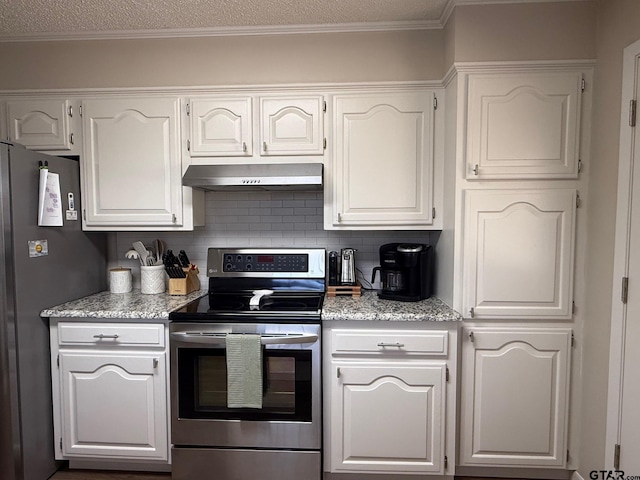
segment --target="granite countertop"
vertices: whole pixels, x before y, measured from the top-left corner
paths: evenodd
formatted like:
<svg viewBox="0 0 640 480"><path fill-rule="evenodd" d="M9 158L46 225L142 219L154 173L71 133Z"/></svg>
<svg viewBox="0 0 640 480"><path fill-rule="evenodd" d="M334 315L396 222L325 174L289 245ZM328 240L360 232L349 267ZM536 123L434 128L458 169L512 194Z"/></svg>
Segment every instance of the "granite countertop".
<svg viewBox="0 0 640 480"><path fill-rule="evenodd" d="M376 291L364 290L361 297L340 296L334 297L325 297L322 312L322 321L341 320L398 321L435 321L439 322L450 321L462 321L462 316L437 297L433 297L416 302L404 302L379 299Z"/></svg>
<svg viewBox="0 0 640 480"><path fill-rule="evenodd" d="M171 295L167 293L157 294L143 294L137 289L129 293L115 294L105 291L43 310L40 315L41 317L78 318L107 318L112 319L116 318L139 319L167 320L171 311L175 310L200 297L207 294L207 290L199 290L186 295Z"/></svg>

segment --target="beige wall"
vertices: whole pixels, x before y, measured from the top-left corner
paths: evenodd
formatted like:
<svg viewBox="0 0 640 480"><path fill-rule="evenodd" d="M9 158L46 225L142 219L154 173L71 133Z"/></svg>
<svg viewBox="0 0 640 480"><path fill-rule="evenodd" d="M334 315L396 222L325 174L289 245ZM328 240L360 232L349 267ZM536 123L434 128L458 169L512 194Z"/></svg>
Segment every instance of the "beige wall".
<svg viewBox="0 0 640 480"><path fill-rule="evenodd" d="M0 77L0 90L16 89L75 88L272 84L287 83L406 81L439 80L443 75L443 30L438 30L414 31L217 37L165 39L69 41L9 43L0 44L0 63L13 68L4 68Z"/></svg>
<svg viewBox="0 0 640 480"><path fill-rule="evenodd" d="M460 6L456 8L455 21L455 62L484 61L551 60L580 59L592 59L595 51L595 2L581 2L504 4Z"/></svg>
<svg viewBox="0 0 640 480"><path fill-rule="evenodd" d="M622 54L625 47L640 38L640 3L636 0L600 0L598 11L597 38L597 65L595 79L592 143L592 158L590 169L588 238L589 260L587 267L587 308L583 365L584 377L583 393L582 444L580 472L585 479L591 470L604 468L606 415L606 392L608 377L609 337L612 291L613 257L621 104Z"/></svg>

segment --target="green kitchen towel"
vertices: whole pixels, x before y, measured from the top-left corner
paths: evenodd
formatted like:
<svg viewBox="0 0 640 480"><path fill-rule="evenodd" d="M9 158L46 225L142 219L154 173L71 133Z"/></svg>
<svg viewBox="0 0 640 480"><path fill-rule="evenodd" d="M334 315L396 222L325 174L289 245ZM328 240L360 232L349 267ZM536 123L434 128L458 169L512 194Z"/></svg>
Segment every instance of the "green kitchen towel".
<svg viewBox="0 0 640 480"><path fill-rule="evenodd" d="M262 408L262 348L260 335L244 334L226 334L227 387L227 404L229 408Z"/></svg>

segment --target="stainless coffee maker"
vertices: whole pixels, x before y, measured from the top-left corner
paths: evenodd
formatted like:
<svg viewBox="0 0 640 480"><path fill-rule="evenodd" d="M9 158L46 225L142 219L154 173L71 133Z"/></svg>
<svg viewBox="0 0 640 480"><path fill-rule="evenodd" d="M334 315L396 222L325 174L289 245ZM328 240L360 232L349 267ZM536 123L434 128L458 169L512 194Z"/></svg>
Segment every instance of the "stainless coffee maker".
<svg viewBox="0 0 640 480"><path fill-rule="evenodd" d="M378 294L379 298L384 299L404 301L418 301L430 297L433 292L433 273L434 268L433 253L433 247L426 244L390 243L381 246L379 250L381 265L373 269L372 276L372 283L375 282L376 272L380 272L382 289Z"/></svg>

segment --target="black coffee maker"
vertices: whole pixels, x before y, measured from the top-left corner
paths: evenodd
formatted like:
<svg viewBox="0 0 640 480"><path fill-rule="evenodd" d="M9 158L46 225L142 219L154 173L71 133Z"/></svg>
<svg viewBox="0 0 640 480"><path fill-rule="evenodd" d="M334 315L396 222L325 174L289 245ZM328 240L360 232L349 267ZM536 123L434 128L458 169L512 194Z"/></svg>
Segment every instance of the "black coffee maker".
<svg viewBox="0 0 640 480"><path fill-rule="evenodd" d="M422 300L431 296L433 292L433 275L434 269L433 246L424 244L396 243L390 243L381 246L379 250L381 266L375 267L372 273L372 283L375 282L376 272L380 271L382 290L378 294L378 298L410 302Z"/></svg>

